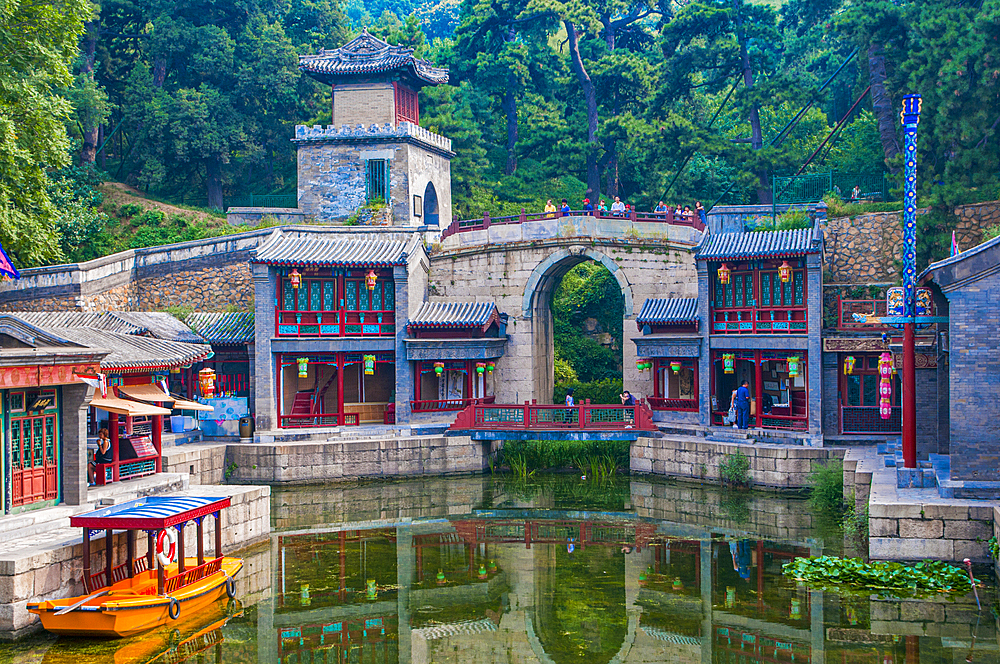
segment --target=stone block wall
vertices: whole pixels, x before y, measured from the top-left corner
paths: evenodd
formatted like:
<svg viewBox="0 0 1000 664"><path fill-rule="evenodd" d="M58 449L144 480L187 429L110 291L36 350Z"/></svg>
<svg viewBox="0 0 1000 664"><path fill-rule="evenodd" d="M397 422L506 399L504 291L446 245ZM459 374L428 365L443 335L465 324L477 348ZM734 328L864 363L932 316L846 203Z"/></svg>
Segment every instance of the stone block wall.
<svg viewBox="0 0 1000 664"><path fill-rule="evenodd" d="M162 458L162 470L166 473L189 473L191 483L201 485L215 485L224 483L226 479L225 468L225 444L217 445L187 445L164 448Z"/></svg>
<svg viewBox="0 0 1000 664"><path fill-rule="evenodd" d="M234 306L246 311L253 309L254 296L249 262L242 262L229 265L166 273L144 279L134 284L138 292L136 305L131 308L141 311L159 311L171 306L189 306L200 311L222 311Z"/></svg>
<svg viewBox="0 0 1000 664"><path fill-rule="evenodd" d="M306 215L296 208L273 208L251 207L229 207L226 211L227 223L233 226L249 225L254 226L258 225L266 220L270 221L272 219L282 224L291 224L302 223L306 221Z"/></svg>
<svg viewBox="0 0 1000 664"><path fill-rule="evenodd" d="M869 609L871 631L872 635L921 636L958 639L963 655L971 638L977 639L982 643L996 643L997 627L993 620L981 621L975 598L970 594L953 593L946 598L898 599L874 598L870 600Z"/></svg>
<svg viewBox="0 0 1000 664"><path fill-rule="evenodd" d="M949 561L959 561L968 558L975 562L986 562L986 542L994 533L994 507L990 505L978 505L971 501L951 501L950 505L931 501L926 503L872 500L869 506L869 553L872 559L905 560L919 560L927 558Z"/></svg>
<svg viewBox="0 0 1000 664"><path fill-rule="evenodd" d="M825 237L827 281L835 283L862 284L898 281L902 256L902 211L864 214L853 218L845 217L829 219L824 229ZM966 250L981 243L984 230L1000 223L1000 200L956 207L954 212L958 219L955 229L959 249ZM930 209L919 209L917 214L926 214Z"/></svg>
<svg viewBox="0 0 1000 664"><path fill-rule="evenodd" d="M279 443L260 435L260 444L231 444L227 446L225 465L232 470L228 481L236 483L316 483L367 477L429 475L482 472L486 467L491 445L460 436L421 436L377 439L294 443Z"/></svg>
<svg viewBox="0 0 1000 664"><path fill-rule="evenodd" d="M740 453L749 458L751 484L755 486L784 489L802 488L809 485L808 477L816 465L843 458L845 450L833 448L793 447L765 444L737 444L676 437L640 437L632 444L631 459L631 471L720 483L719 463L728 455Z"/></svg>
<svg viewBox="0 0 1000 664"><path fill-rule="evenodd" d="M83 594L83 550L81 529L67 527L47 534L36 546L8 546L0 556L0 639L11 639L41 628L37 616L28 613L26 606L31 602ZM227 555L267 540L270 532L270 486L246 487L193 486L179 495L231 496L231 506L223 512L223 550ZM104 568L105 548L103 538L91 542L91 571L95 572ZM124 532L114 533L114 556L116 563L125 560L126 537ZM192 523L184 531L186 552L196 551L196 532ZM214 543L215 518L208 518L204 520L206 542ZM147 537L136 537L137 556L145 556L147 549Z"/></svg>

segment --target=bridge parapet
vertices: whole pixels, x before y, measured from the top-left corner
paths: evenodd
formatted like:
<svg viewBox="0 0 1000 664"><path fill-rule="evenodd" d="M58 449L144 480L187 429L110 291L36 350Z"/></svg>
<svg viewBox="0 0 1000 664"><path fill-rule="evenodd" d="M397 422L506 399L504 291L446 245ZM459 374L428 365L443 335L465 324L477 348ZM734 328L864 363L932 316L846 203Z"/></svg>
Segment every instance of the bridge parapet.
<svg viewBox="0 0 1000 664"><path fill-rule="evenodd" d="M580 214L563 217L555 217L527 218L522 222L517 221L518 217L499 223L479 224L478 228L466 228L461 231L442 235L442 249L451 250L474 246L564 238L585 237L600 239L657 239L696 245L704 233L693 225L674 224L652 220L643 221L626 218L589 216Z"/></svg>
<svg viewBox="0 0 1000 664"><path fill-rule="evenodd" d="M552 431L658 431L648 405L641 402L633 406L592 404L588 400L579 406L549 405L526 402L522 405L514 404L472 404L459 412L450 430L527 430Z"/></svg>

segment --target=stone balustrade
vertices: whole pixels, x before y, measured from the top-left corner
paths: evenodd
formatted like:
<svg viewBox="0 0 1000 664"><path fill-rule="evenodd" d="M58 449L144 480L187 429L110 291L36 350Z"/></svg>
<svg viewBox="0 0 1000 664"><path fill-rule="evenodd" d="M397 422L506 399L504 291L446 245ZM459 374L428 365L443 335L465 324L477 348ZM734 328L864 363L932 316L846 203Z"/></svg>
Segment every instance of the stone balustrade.
<svg viewBox="0 0 1000 664"><path fill-rule="evenodd" d="M339 128L332 125L323 126L319 125L310 126L302 125L296 125L294 142L318 142L335 140L368 139L394 139L410 137L422 143L451 152L451 140L410 122L401 122L395 127L389 123L381 125L373 124L367 127L361 123L353 127L342 124Z"/></svg>

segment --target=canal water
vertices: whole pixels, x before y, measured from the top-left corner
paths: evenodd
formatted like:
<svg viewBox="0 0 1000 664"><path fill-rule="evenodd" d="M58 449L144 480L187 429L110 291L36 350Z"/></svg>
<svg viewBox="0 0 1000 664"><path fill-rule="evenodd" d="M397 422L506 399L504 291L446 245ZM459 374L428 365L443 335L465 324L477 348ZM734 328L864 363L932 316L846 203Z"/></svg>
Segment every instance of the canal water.
<svg viewBox="0 0 1000 664"><path fill-rule="evenodd" d="M814 590L783 577L781 565L797 556L842 553L843 537L813 516L805 500L768 494L727 493L715 488L626 478L599 484L570 474L519 481L488 476L274 489L271 543L248 552L235 601L141 637L112 642L59 638L43 634L0 646L0 662L63 664L176 662L208 663L436 663L440 662L539 663L673 662L696 664L907 664L1000 662L995 594L992 587L981 590L982 612L971 595L907 599Z"/></svg>

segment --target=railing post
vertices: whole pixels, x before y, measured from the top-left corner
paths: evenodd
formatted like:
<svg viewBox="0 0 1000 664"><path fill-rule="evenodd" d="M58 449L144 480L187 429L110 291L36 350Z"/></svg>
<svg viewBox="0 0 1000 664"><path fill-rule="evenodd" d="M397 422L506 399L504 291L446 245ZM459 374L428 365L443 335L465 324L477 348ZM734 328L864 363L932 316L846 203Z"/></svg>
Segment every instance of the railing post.
<svg viewBox="0 0 1000 664"><path fill-rule="evenodd" d="M519 219L519 223L522 224L526 222L526 212L525 208L522 207L520 211Z"/></svg>
<svg viewBox="0 0 1000 664"><path fill-rule="evenodd" d="M529 401L525 400L523 408L522 421L522 426L526 429L530 428L529 416L530 410Z"/></svg>
<svg viewBox="0 0 1000 664"><path fill-rule="evenodd" d="M629 217L630 221L634 223L636 220L636 211L633 207L630 211Z"/></svg>

